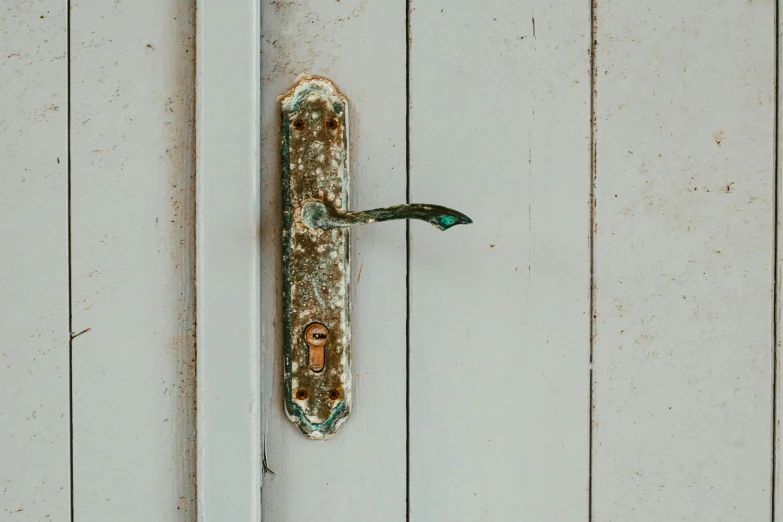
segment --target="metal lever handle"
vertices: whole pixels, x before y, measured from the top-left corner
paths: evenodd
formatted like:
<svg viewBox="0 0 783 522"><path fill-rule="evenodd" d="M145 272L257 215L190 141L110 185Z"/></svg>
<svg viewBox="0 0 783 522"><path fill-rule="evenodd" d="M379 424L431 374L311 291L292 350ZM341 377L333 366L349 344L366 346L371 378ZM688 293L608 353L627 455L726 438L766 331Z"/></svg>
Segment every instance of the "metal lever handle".
<svg viewBox="0 0 783 522"><path fill-rule="evenodd" d="M303 223L310 228L323 229L341 228L378 222L401 219L416 219L428 222L443 231L457 225L473 223L470 217L460 212L443 206L424 204L407 204L362 211L343 211L316 199L306 203L303 207Z"/></svg>

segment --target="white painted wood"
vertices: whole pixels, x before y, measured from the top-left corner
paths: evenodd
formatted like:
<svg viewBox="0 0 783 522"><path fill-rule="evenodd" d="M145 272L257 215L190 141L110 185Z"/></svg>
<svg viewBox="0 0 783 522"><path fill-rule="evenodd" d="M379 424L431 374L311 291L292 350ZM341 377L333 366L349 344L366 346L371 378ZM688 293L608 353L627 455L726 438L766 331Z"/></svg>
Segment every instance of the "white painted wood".
<svg viewBox="0 0 783 522"><path fill-rule="evenodd" d="M77 0L71 9L72 155L72 290L73 330L81 334L73 340L74 519L81 521L192 521L195 516L195 483L194 194L194 6L191 0Z"/></svg>
<svg viewBox="0 0 783 522"><path fill-rule="evenodd" d="M410 376L410 505L412 521L587 521L588 511L589 282L590 102L589 69L590 15L588 2L513 1L463 2L414 1L411 19L411 200L451 205L473 217L475 224L443 233L419 223L411 223Z"/></svg>
<svg viewBox="0 0 783 522"><path fill-rule="evenodd" d="M406 503L405 451L405 356L406 278L405 225L401 221L357 228L352 234L352 341L354 401L352 415L332 440L319 442L306 439L283 414L282 380L281 255L280 153L278 97L286 92L301 74L320 74L330 78L350 101L352 209L365 209L401 203L405 200L405 48L405 2L369 2L365 0L278 2L262 0L262 219L261 223L263 416L267 463L275 471L265 475L262 495L264 520L297 521L312 519L353 521L398 522L405 519Z"/></svg>
<svg viewBox="0 0 783 522"><path fill-rule="evenodd" d="M261 499L260 343L259 216L260 189L259 178L259 85L260 81L259 50L260 7L258 0L219 2L202 0L198 2L197 140L197 183L198 389L198 508L200 521L260 522Z"/></svg>
<svg viewBox="0 0 783 522"><path fill-rule="evenodd" d="M69 333L68 290L67 93L67 19L65 2L51 0L36 2L12 0L0 4L0 191L0 316L3 322L0 331L0 520L19 521L70 520Z"/></svg>
<svg viewBox="0 0 783 522"><path fill-rule="evenodd" d="M596 141L597 147L595 261L594 425L593 521L728 520L769 521L771 498L774 196L775 8L773 2L693 1L664 0L657 2L607 0L597 3Z"/></svg>

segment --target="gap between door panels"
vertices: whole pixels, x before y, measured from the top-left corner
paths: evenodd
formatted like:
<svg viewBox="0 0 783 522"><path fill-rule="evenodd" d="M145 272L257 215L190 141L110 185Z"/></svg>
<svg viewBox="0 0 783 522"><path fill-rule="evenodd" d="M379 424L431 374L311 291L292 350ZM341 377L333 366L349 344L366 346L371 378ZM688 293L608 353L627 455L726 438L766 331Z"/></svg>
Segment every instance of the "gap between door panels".
<svg viewBox="0 0 783 522"><path fill-rule="evenodd" d="M596 211L595 191L597 160L596 127L595 107L596 103L596 48L597 26L596 9L597 0L588 0L590 4L589 18L590 28L589 58L590 76L589 88L590 92L589 110L590 126L590 164L589 173L590 177L589 194L589 232L588 236L589 252L589 331L588 414L588 480L587 517L589 522L593 522L593 449L594 381L594 344L596 321L595 280L594 276L595 258L595 241Z"/></svg>
<svg viewBox="0 0 783 522"><path fill-rule="evenodd" d="M773 171L773 187L774 191L773 208L774 243L773 248L773 306L772 329L772 434L770 491L771 511L771 522L777 522L777 503L779 472L779 455L778 448L780 434L778 428L780 416L778 395L782 392L779 373L780 303L781 278L779 258L781 234L781 226L779 214L779 207L781 203L780 182L780 143L781 135L780 128L781 120L780 55L781 49L780 0L776 0L774 11L775 43L775 74L774 81L775 85L773 155L774 164Z"/></svg>
<svg viewBox="0 0 783 522"><path fill-rule="evenodd" d="M73 410L74 404L73 381L73 340L75 336L85 332L74 333L73 328L73 278L72 259L73 255L72 230L72 138L72 110L71 106L72 94L71 70L72 66L71 37L71 0L66 0L66 7L67 72L67 164L67 203L68 215L67 220L68 250L68 326L70 334L68 351L69 401L69 435L70 495L70 521L74 522L74 417Z"/></svg>
<svg viewBox="0 0 783 522"><path fill-rule="evenodd" d="M411 245L410 220L406 220L406 226L406 321L405 325L406 359L406 381L405 385L406 395L405 405L406 421L406 442L405 446L406 456L405 468L406 492L406 521L410 522L411 518L410 493L410 394L411 316ZM405 60L406 80L405 84L406 92L405 142L406 190L405 200L406 204L411 203L410 195L411 189L411 167L410 131L411 87L410 83L411 71L410 63L411 57L411 0L405 0L405 37L406 47Z"/></svg>

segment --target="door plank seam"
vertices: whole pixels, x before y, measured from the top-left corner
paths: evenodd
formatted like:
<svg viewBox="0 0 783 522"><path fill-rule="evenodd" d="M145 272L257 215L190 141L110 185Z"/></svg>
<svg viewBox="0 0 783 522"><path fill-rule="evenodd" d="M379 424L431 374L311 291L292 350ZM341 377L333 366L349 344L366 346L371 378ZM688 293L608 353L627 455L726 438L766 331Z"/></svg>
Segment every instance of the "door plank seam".
<svg viewBox="0 0 783 522"><path fill-rule="evenodd" d="M778 256L779 232L780 226L778 212L778 201L780 197L778 180L780 163L779 155L780 117L780 38L779 15L780 2L775 2L774 13L775 41L775 86L773 144L773 188L774 192L773 203L773 228L774 232L773 257L773 288L772 347L772 419L771 478L770 496L771 508L771 521L776 521L776 506L778 454L777 455L778 437L777 424L779 420L778 403L779 383L778 360L778 333L780 321L778 303L781 280L779 270Z"/></svg>
<svg viewBox="0 0 783 522"><path fill-rule="evenodd" d="M406 397L405 401L406 419L406 453L405 476L406 484L405 488L406 522L410 522L411 518L410 493L410 405L411 331L411 236L410 221L406 221L406 319L405 332L406 344ZM405 201L408 205L411 201L411 149L410 144L411 80L411 0L405 0L405 33L406 55L405 59L406 79L406 113L405 122L406 128L405 132L406 160L406 188Z"/></svg>
<svg viewBox="0 0 783 522"><path fill-rule="evenodd" d="M596 115L595 111L596 101L596 52L597 20L596 16L597 0L590 0L590 39L589 50L590 60L590 105L589 109L590 127L590 164L589 173L590 177L589 198L589 232L588 237L589 247L589 303L590 307L588 385L588 489L587 516L588 522L593 522L593 458L594 428L593 422L594 414L594 344L596 323L595 278L595 248L596 206L595 195L597 160L596 127Z"/></svg>
<svg viewBox="0 0 783 522"><path fill-rule="evenodd" d="M73 326L73 278L72 261L73 257L72 246L72 151L71 143L72 131L72 111L71 107L72 95L71 69L72 63L71 40L71 0L66 0L65 5L66 10L67 70L67 98L66 102L67 118L66 142L67 146L67 217L68 251L68 321L69 337L68 354L69 420L69 442L70 522L74 521L74 421L73 408L74 404L73 383L73 339L84 331L74 335Z"/></svg>

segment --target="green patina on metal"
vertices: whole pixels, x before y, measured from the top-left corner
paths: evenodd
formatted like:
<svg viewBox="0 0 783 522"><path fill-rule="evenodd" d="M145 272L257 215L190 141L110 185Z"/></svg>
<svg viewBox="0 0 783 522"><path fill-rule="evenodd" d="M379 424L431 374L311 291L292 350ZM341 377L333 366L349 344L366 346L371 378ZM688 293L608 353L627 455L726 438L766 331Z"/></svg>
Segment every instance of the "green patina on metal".
<svg viewBox="0 0 783 522"><path fill-rule="evenodd" d="M285 399L286 414L309 438L326 439L333 435L351 411L349 250L350 234L348 229L326 231L307 228L302 221L302 208L305 202L314 199L326 201L343 209L347 208L348 194L347 102L331 83L323 78L309 77L299 82L282 100L282 150L284 309ZM319 373L309 369L309 349L303 337L305 328L315 322L325 325L329 329L328 341L324 348L325 366Z"/></svg>
<svg viewBox="0 0 783 522"><path fill-rule="evenodd" d="M473 223L468 216L446 207L424 204L412 204L355 212L349 211L348 103L330 81L319 77L305 77L281 100L281 132L282 142L281 167L283 198L283 266L285 407L287 416L311 439L328 439L350 415L352 401L350 329L350 226L400 219L421 219L444 231L456 225ZM304 331L315 322L320 324L313 328L329 330L326 341L319 337L319 346L323 345L323 367L312 364L310 348L304 337Z"/></svg>
<svg viewBox="0 0 783 522"><path fill-rule="evenodd" d="M408 204L357 212L343 211L320 201L311 201L306 203L303 209L303 218L306 225L311 228L332 229L399 219L416 219L428 222L441 230L446 230L458 224L469 224L473 221L467 216L455 210L443 206L424 204Z"/></svg>

